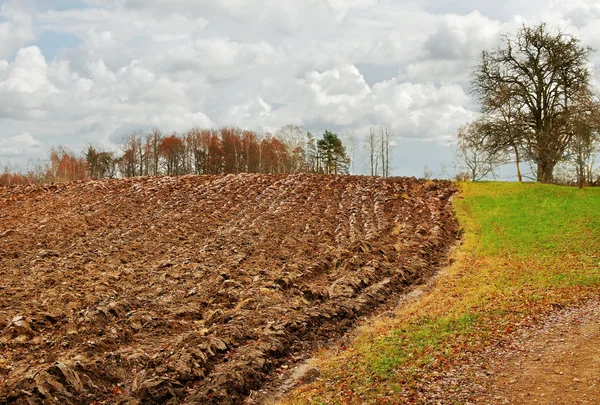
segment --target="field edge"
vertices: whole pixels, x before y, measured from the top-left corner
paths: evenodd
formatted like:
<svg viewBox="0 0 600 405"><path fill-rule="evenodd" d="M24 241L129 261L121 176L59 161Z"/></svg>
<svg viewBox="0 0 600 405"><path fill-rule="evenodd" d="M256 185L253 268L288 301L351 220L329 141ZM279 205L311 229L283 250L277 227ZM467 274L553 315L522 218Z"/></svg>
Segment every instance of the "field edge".
<svg viewBox="0 0 600 405"><path fill-rule="evenodd" d="M397 309L393 317L379 317L364 328L353 343L339 351L322 353L316 363L322 373L319 380L299 388L284 399L283 404L333 404L460 403L473 400L478 394L480 376L489 373L485 361L491 348L509 346L516 332L537 325L557 310L581 306L600 292L600 273L595 252L600 244L600 230L597 222L592 220L594 203L600 203L600 190L583 190L534 184L480 183L460 183L461 193L454 196L453 205L463 233L462 245L452 255L453 263L440 271L422 295ZM515 216L520 205L525 214L520 218Z"/></svg>

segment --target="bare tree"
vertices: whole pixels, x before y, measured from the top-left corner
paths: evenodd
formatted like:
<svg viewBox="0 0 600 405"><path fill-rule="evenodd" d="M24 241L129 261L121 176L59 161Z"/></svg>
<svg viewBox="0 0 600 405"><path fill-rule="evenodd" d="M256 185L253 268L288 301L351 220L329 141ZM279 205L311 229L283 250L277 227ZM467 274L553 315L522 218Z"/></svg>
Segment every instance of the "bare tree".
<svg viewBox="0 0 600 405"><path fill-rule="evenodd" d="M429 180L433 177L433 171L426 165L424 166L423 177L424 179Z"/></svg>
<svg viewBox="0 0 600 405"><path fill-rule="evenodd" d="M537 165L537 180L543 182L552 182L554 166L563 159L573 137L573 132L568 130L567 122L569 106L578 91L590 88L590 72L588 66L588 58L592 48L581 46L579 40L572 36L559 31L555 33L549 32L545 23L533 28L523 26L514 38L507 35L503 37L503 45L492 52L483 52L480 63L474 72L472 81L474 93L479 97L484 114L503 89L509 88L508 99L519 107L526 127L521 133L522 139L520 143L527 153L527 157Z"/></svg>
<svg viewBox="0 0 600 405"><path fill-rule="evenodd" d="M119 161L119 167L122 176L127 177L142 176L144 173L144 151L142 137L142 132L139 130L135 130L126 136L122 145L123 154Z"/></svg>
<svg viewBox="0 0 600 405"><path fill-rule="evenodd" d="M285 145L286 152L289 157L288 162L289 166L285 170L292 173L297 173L303 171L305 132L301 126L292 124L288 124L279 129L275 134L276 138Z"/></svg>
<svg viewBox="0 0 600 405"><path fill-rule="evenodd" d="M152 175L156 176L159 175L160 144L164 136L163 135L159 128L155 127L146 135L145 147L146 157L146 166L145 168L148 175Z"/></svg>
<svg viewBox="0 0 600 405"><path fill-rule="evenodd" d="M488 153L493 154L511 154L514 158L514 162L516 166L518 181L522 183L523 177L521 170L521 165L523 154L523 146L525 133L528 129L526 119L522 114L523 104L513 95L517 91L515 85L501 83L498 87L497 92L488 94L488 101L482 108L484 113L480 120L480 130L486 133Z"/></svg>
<svg viewBox="0 0 600 405"><path fill-rule="evenodd" d="M351 174L355 174L355 160L357 144L357 140L353 130L351 131L344 136L344 142L346 149L346 151L351 163L349 169Z"/></svg>
<svg viewBox="0 0 600 405"><path fill-rule="evenodd" d="M479 122L474 122L461 126L458 132L457 157L465 172L472 181L478 181L483 179L489 175L495 176L495 169L501 164L505 162L504 157L487 144L486 132L482 130L482 124Z"/></svg>
<svg viewBox="0 0 600 405"><path fill-rule="evenodd" d="M393 138L393 134L390 126L386 124L382 124L380 128L379 136L378 140L380 145L380 158L382 170L382 177L389 177L390 173L390 154L394 148Z"/></svg>
<svg viewBox="0 0 600 405"><path fill-rule="evenodd" d="M306 137L306 149L305 154L307 162L309 172L314 173L320 173L320 164L319 166L320 161L319 150L317 147L316 139L311 132L307 132Z"/></svg>
<svg viewBox="0 0 600 405"><path fill-rule="evenodd" d="M568 121L569 129L573 134L573 138L570 147L570 160L574 165L579 188L592 183L595 163L595 155L597 151L599 141L600 121L600 104L590 91L581 91L576 96L570 106L568 113L569 117Z"/></svg>
<svg viewBox="0 0 600 405"><path fill-rule="evenodd" d="M371 176L377 176L379 173L379 157L380 159L378 140L377 135L375 129L371 127L368 132L367 137L366 147L368 155L368 161L370 173Z"/></svg>

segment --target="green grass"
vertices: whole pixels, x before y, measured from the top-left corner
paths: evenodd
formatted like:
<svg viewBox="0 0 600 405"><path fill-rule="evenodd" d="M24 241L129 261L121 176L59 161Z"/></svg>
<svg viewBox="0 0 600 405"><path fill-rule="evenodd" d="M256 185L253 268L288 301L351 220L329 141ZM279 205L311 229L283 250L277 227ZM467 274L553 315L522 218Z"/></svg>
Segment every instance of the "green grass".
<svg viewBox="0 0 600 405"><path fill-rule="evenodd" d="M371 356L369 361L374 372L381 377L391 377L399 365L404 364L410 360L412 354L416 352L420 353L429 350L433 352L442 350L444 343L453 338L472 332L476 320L479 315L467 313L455 319L443 318L427 318L418 319L416 323L410 324L405 328L394 329L386 336L376 340L372 350L368 352ZM418 361L413 365L419 367L431 363L433 358L426 356Z"/></svg>
<svg viewBox="0 0 600 405"><path fill-rule="evenodd" d="M598 230L600 226L600 193L598 189L578 189L536 184L483 183L465 185L467 196L461 208L472 215L481 230L480 248L485 255L502 254L546 254L554 257L556 249L563 252L573 252L586 251L591 253L591 244L586 243L591 237L598 244Z"/></svg>
<svg viewBox="0 0 600 405"><path fill-rule="evenodd" d="M467 183L462 185L462 194L454 200L455 211L464 230L463 244L455 256L455 262L441 274L434 287L418 300L399 309L395 318L380 320L365 330L348 349L339 354L324 355L322 370L323 379L297 391L285 402L296 404L335 404L402 403L401 399L419 400L423 383L436 373L460 362L466 355L479 353L487 345L502 341L511 333L528 322L533 323L538 316L561 307L575 305L591 297L596 297L600 291L600 189L579 189L537 184L499 183Z"/></svg>

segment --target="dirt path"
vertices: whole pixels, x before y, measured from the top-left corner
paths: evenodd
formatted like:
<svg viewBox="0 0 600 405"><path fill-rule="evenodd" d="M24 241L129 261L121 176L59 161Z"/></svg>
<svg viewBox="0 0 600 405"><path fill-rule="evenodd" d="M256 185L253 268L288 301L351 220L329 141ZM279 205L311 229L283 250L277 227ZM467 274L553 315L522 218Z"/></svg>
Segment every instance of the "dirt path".
<svg viewBox="0 0 600 405"><path fill-rule="evenodd" d="M598 301L593 301L580 308L561 311L553 315L535 330L521 332L510 349L497 355L492 361L491 376L483 386L488 391L475 403L507 404L600 404L600 305Z"/></svg>

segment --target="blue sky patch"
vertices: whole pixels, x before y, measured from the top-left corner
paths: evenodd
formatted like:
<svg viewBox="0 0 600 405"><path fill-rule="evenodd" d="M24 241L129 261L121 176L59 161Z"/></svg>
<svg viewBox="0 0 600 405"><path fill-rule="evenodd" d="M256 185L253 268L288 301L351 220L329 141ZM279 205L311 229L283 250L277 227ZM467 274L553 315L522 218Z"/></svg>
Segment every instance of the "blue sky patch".
<svg viewBox="0 0 600 405"><path fill-rule="evenodd" d="M54 59L59 52L64 49L72 48L80 44L81 40L74 35L69 33L48 31L42 33L36 41L32 45L38 46L48 61Z"/></svg>
<svg viewBox="0 0 600 405"><path fill-rule="evenodd" d="M360 72L363 76L366 82L370 87L377 83L384 81L390 80L396 77L400 69L400 65L381 65L369 63L356 63L355 66Z"/></svg>
<svg viewBox="0 0 600 405"><path fill-rule="evenodd" d="M50 1L46 0L32 0L26 4L32 4L38 10L44 11L49 10L54 10L58 11L67 10L75 8L80 9L86 8L87 6L84 0L54 0ZM0 0L0 6L9 2L6 0ZM1 18L0 16L0 21L2 21Z"/></svg>

